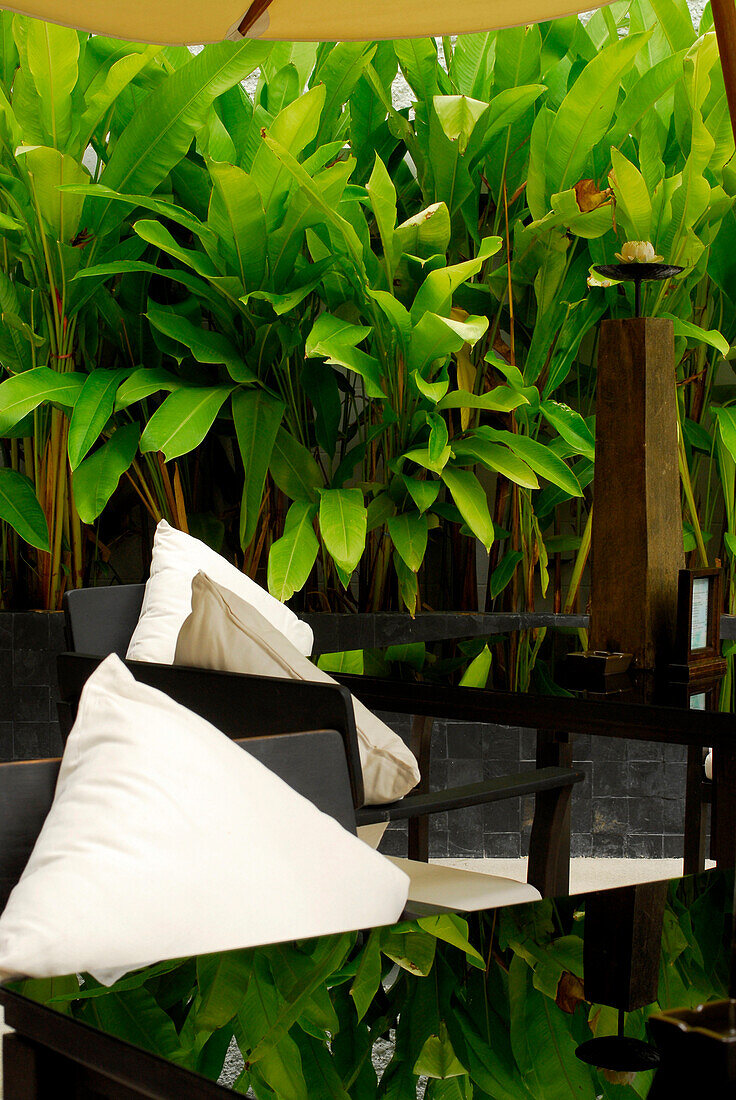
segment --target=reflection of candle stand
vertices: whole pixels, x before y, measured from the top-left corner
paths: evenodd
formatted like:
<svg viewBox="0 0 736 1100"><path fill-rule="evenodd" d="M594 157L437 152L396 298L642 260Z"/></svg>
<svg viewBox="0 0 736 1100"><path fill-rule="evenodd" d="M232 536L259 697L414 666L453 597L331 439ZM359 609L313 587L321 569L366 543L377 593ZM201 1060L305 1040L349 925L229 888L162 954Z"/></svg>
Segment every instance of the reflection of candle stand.
<svg viewBox="0 0 736 1100"><path fill-rule="evenodd" d="M597 267L598 273L609 278L634 281L637 317L602 321L598 362L594 504L591 557L592 575L590 649L632 653L639 668L649 669L668 655L675 624L678 571L683 563L681 515L678 457L673 324L669 319L641 317L641 284L646 280L668 278L682 270L668 265L642 263Z"/></svg>
<svg viewBox="0 0 736 1100"><path fill-rule="evenodd" d="M584 955L585 997L590 1002L618 1008L618 1032L616 1036L599 1036L577 1047L577 1057L588 1064L617 1073L633 1073L650 1070L659 1064L659 1055L655 1048L644 1041L624 1036L625 1014L655 1002L657 998L664 910L668 886L667 882L654 882L605 891L587 896L585 907Z"/></svg>

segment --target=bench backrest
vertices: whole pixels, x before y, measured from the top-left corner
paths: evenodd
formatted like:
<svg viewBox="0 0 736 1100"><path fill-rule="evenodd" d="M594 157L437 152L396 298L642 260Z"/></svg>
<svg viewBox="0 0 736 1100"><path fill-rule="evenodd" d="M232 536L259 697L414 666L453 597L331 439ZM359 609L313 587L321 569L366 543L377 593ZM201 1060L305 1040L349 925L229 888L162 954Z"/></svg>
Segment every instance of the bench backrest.
<svg viewBox="0 0 736 1100"><path fill-rule="evenodd" d="M363 780L351 694L339 684L319 683L220 672L215 670L126 661L126 666L139 681L160 690L188 709L194 711L231 739L264 738L297 732L328 729L337 731L341 738L354 808L362 807L364 803ZM58 707L62 735L65 739L73 724L80 695L84 684L103 658L76 653L60 654L57 662L60 700ZM315 761L319 760L315 744Z"/></svg>
<svg viewBox="0 0 736 1100"><path fill-rule="evenodd" d="M355 816L350 789L343 739L337 731L325 730L307 733L297 733L235 741L243 748L324 812L333 817L348 830L355 833ZM0 912L4 909L9 895L25 867L52 802L61 761L57 758L35 761L0 763Z"/></svg>
<svg viewBox="0 0 736 1100"><path fill-rule="evenodd" d="M125 658L129 642L139 618L146 584L134 584L72 590L65 594L63 604L69 648L80 653L105 656L113 652Z"/></svg>

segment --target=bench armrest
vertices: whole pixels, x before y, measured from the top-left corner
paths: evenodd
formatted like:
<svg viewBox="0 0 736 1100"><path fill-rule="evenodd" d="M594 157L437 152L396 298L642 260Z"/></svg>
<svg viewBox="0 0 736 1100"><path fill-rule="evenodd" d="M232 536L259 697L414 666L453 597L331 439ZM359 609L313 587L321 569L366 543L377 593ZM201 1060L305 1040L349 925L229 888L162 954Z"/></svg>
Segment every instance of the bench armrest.
<svg viewBox="0 0 736 1100"><path fill-rule="evenodd" d="M585 774L571 769L556 767L546 767L440 791L410 794L398 802L376 806L365 806L356 812L357 825L363 825L402 820L424 815L469 807L571 786L584 780Z"/></svg>

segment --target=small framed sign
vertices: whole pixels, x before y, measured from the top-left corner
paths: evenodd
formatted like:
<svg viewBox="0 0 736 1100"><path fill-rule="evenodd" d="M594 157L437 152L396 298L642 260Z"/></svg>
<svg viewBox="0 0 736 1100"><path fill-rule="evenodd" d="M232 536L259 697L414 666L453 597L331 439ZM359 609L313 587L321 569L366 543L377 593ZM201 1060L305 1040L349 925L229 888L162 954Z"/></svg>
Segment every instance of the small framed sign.
<svg viewBox="0 0 736 1100"><path fill-rule="evenodd" d="M679 571L676 638L670 670L673 678L682 681L720 676L725 672L726 665L720 654L720 619L722 603L722 571L717 568L685 569Z"/></svg>

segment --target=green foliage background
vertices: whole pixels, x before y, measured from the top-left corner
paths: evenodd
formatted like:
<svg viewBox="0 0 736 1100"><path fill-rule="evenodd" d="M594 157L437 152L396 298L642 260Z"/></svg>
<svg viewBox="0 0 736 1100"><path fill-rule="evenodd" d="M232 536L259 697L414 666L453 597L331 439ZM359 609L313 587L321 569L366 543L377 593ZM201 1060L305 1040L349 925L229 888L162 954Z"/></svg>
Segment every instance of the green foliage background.
<svg viewBox="0 0 736 1100"><path fill-rule="evenodd" d="M731 365L736 231L732 135L709 7L696 31L684 0L633 0L603 8L585 23L576 17L454 40L319 44L222 43L198 53L119 42L0 14L0 387L2 571L5 605L58 607L64 588L98 580L115 545L136 523L131 504L205 538L263 580L277 596L321 609L477 608L476 544L489 552L488 608L531 610L541 597L568 611L576 606L590 546L597 334L601 317L629 315L632 304L626 287L588 287L591 265L611 259L626 239L651 239L658 253L687 269L681 277L647 291L645 311L675 319L685 545L697 560L734 559L736 438ZM399 70L411 88L411 106L395 108L391 87Z"/></svg>
<svg viewBox="0 0 736 1100"><path fill-rule="evenodd" d="M427 1100L589 1100L593 1097L628 1100L647 1095L652 1074L638 1074L633 1084L612 1080L576 1059L575 1047L593 1036L616 1033L616 1010L585 1001L583 961L585 906L583 897L543 901L474 915L470 921L451 915L428 917L382 929L163 963L126 976L108 989L86 977L28 981L13 986L25 995L217 1081L234 1037L246 1063L234 1086L235 1092L282 1100L414 1100L420 1080L425 1078ZM713 872L671 884L664 920L658 1002L627 1015L626 1036L645 1039L647 1016L663 1008L693 1006L725 995L733 877ZM392 1034L394 1045L380 1083L370 1057L375 1042Z"/></svg>

